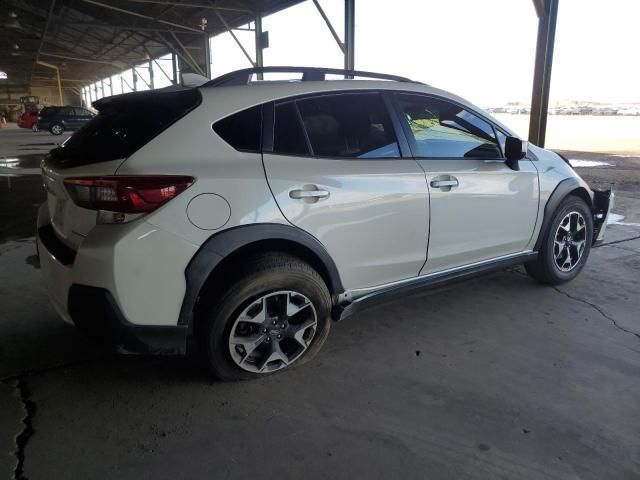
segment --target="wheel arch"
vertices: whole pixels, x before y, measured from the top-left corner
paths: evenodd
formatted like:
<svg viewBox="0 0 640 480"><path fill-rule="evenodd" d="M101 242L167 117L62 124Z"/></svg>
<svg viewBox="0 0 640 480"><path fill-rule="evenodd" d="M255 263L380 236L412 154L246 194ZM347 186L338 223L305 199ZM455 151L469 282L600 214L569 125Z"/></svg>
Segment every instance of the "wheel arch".
<svg viewBox="0 0 640 480"><path fill-rule="evenodd" d="M292 254L309 263L323 278L333 298L344 290L336 265L324 246L315 237L296 227L280 224L254 224L236 227L212 235L200 248L194 256L185 270L186 290L178 321L178 325L189 325L189 333L193 333L195 314L202 292L209 288L214 288L227 271L248 255L254 253L270 251Z"/></svg>
<svg viewBox="0 0 640 480"><path fill-rule="evenodd" d="M558 184L550 196L545 206L543 220L534 249L535 251L539 251L542 243L548 231L554 213L558 208L564 199L571 195L576 196L585 201L593 214L593 201L589 192L579 180L575 178L567 178L558 183Z"/></svg>

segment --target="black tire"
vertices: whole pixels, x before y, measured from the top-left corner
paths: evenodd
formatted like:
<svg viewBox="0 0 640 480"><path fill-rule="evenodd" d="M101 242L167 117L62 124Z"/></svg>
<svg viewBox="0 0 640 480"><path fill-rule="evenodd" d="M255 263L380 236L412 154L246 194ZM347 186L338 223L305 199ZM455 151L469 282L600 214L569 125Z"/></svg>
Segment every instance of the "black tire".
<svg viewBox="0 0 640 480"><path fill-rule="evenodd" d="M60 123L57 122L50 125L49 130L52 135L61 135L64 131L64 126Z"/></svg>
<svg viewBox="0 0 640 480"><path fill-rule="evenodd" d="M262 377L300 365L314 357L323 345L330 331L331 296L322 278L310 265L291 255L279 253L267 253L250 257L228 277L227 288L221 291L217 288L209 289L209 295L218 298L206 302L199 316L196 334L199 338L200 349L209 368L214 375L221 380L244 380ZM230 337L238 316L259 299L266 295L283 291L291 291L300 293L312 304L317 321L313 336L309 340L307 348L287 366L281 366L278 370L259 373L245 370L232 358L230 342ZM270 348L266 343L262 342L261 347Z"/></svg>
<svg viewBox="0 0 640 480"><path fill-rule="evenodd" d="M593 234L593 221L591 209L583 199L573 195L569 195L559 205L546 231L542 233L543 237L540 250L537 259L525 264L526 272L539 282L552 285L562 284L571 280L579 274L586 262L590 252ZM561 223L566 220L567 215L575 213L581 215L584 220L584 235L580 234L580 238L584 237L584 248L576 263L570 268L568 263L564 270L557 264L562 261L562 256L558 256L557 252L565 251L555 247L556 235L562 236L563 232L559 228ZM572 250L571 252L574 256L578 250Z"/></svg>

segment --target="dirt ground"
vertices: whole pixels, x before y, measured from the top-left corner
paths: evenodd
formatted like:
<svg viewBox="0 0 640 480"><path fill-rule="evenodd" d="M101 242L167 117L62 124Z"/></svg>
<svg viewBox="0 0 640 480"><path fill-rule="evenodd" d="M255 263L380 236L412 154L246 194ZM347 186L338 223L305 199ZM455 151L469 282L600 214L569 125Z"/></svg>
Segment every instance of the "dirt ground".
<svg viewBox="0 0 640 480"><path fill-rule="evenodd" d="M575 168L578 172L592 187L600 189L606 189L611 188L615 191L627 194L636 194L640 198L640 152L636 155L626 155L558 150L557 152L570 159L603 161L611 164L611 166L583 167Z"/></svg>

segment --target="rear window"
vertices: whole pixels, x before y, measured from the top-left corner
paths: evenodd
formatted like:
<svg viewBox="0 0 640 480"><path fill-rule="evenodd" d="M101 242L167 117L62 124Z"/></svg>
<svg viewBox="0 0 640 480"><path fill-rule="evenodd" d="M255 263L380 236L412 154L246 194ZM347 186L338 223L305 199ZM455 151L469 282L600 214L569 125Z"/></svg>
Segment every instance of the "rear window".
<svg viewBox="0 0 640 480"><path fill-rule="evenodd" d="M171 125L199 105L201 101L201 94L196 88L177 92L154 92L129 94L110 98L95 104L99 111L98 115L88 122L67 140L62 146L52 150L49 162L55 166L62 168L69 168L82 165L107 161L128 157Z"/></svg>

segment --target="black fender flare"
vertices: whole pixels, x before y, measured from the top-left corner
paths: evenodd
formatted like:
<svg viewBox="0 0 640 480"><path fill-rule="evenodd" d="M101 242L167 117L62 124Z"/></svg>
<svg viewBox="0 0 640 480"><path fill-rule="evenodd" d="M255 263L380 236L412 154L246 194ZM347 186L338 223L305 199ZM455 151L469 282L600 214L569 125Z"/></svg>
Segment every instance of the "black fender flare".
<svg viewBox="0 0 640 480"><path fill-rule="evenodd" d="M572 192L578 189L584 190L585 194L590 199L588 203L591 210L593 211L593 205L588 192L577 178L570 177L565 179L558 183L558 184L550 196L545 206L543 220L534 249L535 251L539 251L549 227L554 213L557 209L562 201Z"/></svg>
<svg viewBox="0 0 640 480"><path fill-rule="evenodd" d="M234 227L212 235L201 246L189 263L185 271L186 289L177 325L188 325L191 332L193 324L194 311L201 290L207 280L221 262L231 254L241 248L260 241L285 241L294 243L312 252L322 265L328 281L328 287L332 295L342 293L344 289L335 263L322 243L312 235L301 229L293 226L282 224L263 223Z"/></svg>

